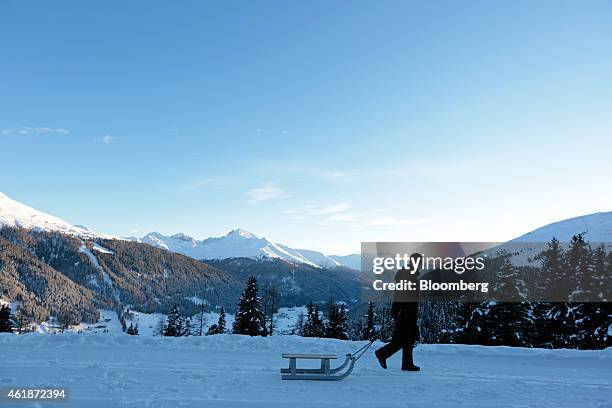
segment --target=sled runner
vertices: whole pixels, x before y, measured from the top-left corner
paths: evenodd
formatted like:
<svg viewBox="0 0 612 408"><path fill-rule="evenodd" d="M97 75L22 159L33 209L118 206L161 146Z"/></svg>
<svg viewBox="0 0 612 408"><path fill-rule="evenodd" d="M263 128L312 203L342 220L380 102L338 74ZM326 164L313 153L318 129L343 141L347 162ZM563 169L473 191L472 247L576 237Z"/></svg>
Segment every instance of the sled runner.
<svg viewBox="0 0 612 408"><path fill-rule="evenodd" d="M347 354L344 363L335 368L331 368L330 361L337 359L337 355L325 354L282 354L282 358L289 359L289 368L285 368L281 369L282 377L283 380L340 380L346 378L352 372L356 359L351 354ZM297 368L297 359L316 360L320 360L320 368ZM342 372L345 368L346 370Z"/></svg>

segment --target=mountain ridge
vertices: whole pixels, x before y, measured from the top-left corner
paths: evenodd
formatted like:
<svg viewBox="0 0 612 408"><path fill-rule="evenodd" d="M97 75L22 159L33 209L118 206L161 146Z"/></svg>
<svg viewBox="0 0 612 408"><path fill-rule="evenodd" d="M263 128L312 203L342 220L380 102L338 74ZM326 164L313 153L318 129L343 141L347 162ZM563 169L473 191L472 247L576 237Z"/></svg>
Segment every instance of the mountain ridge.
<svg viewBox="0 0 612 408"><path fill-rule="evenodd" d="M181 232L171 235L165 235L158 232L151 232L140 238L135 237L121 238L95 232L83 226L72 224L62 219L35 209L19 202L0 192L0 228L4 225L34 230L59 232L87 239L120 239L146 243L153 246L201 260L215 260L233 258L251 258L256 259L269 258L278 259L297 264L303 264L321 268L333 268L343 266L360 270L361 254L337 255L327 255L321 252L307 249L298 249L260 237L243 229L237 228L220 237L211 237L199 240ZM593 213L550 223L507 242L511 243L539 242L544 243L555 237L561 241L570 241L573 234L586 233L585 238L592 242L612 242L612 211Z"/></svg>
<svg viewBox="0 0 612 408"><path fill-rule="evenodd" d="M286 245L273 242L264 237L260 237L243 229L234 229L222 237L212 237L201 240L196 239L183 233L179 233L167 236L157 232L150 233L141 238L142 242L192 257L197 259L210 260L233 258L277 258L293 263L305 264L316 267L325 268L332 268L344 265L329 256L317 251L292 248Z"/></svg>

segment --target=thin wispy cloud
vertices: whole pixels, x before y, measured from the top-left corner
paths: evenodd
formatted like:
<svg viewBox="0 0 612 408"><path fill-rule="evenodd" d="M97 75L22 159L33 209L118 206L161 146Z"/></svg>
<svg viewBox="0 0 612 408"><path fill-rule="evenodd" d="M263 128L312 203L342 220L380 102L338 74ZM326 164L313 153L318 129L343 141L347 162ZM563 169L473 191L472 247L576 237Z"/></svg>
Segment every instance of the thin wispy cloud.
<svg viewBox="0 0 612 408"><path fill-rule="evenodd" d="M342 213L334 214L323 219L327 222L347 222L354 221L365 216L365 214L352 212L344 212Z"/></svg>
<svg viewBox="0 0 612 408"><path fill-rule="evenodd" d="M214 187L242 187L246 186L253 185L253 183L237 181L224 180L212 177L202 177L200 178L195 178L184 182L179 185L171 190L174 193L187 193L192 192L213 186Z"/></svg>
<svg viewBox="0 0 612 408"><path fill-rule="evenodd" d="M349 184L362 182L366 180L373 181L416 175L437 177L471 170L480 166L480 162L476 160L471 159L462 161L425 161L403 165L402 164L385 167L367 168L362 168L358 170L348 169L329 168L300 163L280 161L269 162L268 166L270 170L276 172L281 171L285 174L303 177L305 175L317 179L332 183L344 183Z"/></svg>
<svg viewBox="0 0 612 408"><path fill-rule="evenodd" d="M102 135L101 142L105 144L109 144L113 143L116 138L108 134L107 134L103 136Z"/></svg>
<svg viewBox="0 0 612 408"><path fill-rule="evenodd" d="M274 183L265 183L261 185L253 188L247 191L248 202L252 204L257 204L266 201L285 198L289 196L284 190Z"/></svg>
<svg viewBox="0 0 612 408"><path fill-rule="evenodd" d="M350 203L345 202L335 203L336 204L324 205L308 204L284 210L284 214L289 214L291 219L302 219L307 217L318 216L322 216L331 214L335 214L344 212L348 210L352 207Z"/></svg>
<svg viewBox="0 0 612 408"><path fill-rule="evenodd" d="M381 227L397 225L413 225L425 223L433 220L435 218L428 218L410 219L400 218L392 215L393 211L399 210L397 206L358 211L353 210L353 206L350 203L344 202L328 205L321 205L309 204L284 210L284 213L288 214L290 219L297 220L308 218L314 219L315 224L326 226L335 225L345 227L361 228L366 227Z"/></svg>
<svg viewBox="0 0 612 408"><path fill-rule="evenodd" d="M309 204L284 210L284 213L288 214L290 219L299 220L309 217L318 225L326 226L333 225L341 227L361 228L370 227L381 227L413 225L423 224L435 220L435 218L415 218L411 219L398 217L392 214L400 209L396 206L359 211L353 210L352 204L344 202L328 205L321 205ZM402 212L407 211L403 208Z"/></svg>
<svg viewBox="0 0 612 408"><path fill-rule="evenodd" d="M355 180L353 172L336 169L331 169L315 166L308 163L301 163L295 160L288 161L286 160L276 160L272 161L268 161L259 165L259 168L263 168L272 173L276 173L281 172L286 175L291 176L298 176L301 178L305 175L313 178L331 182L345 182Z"/></svg>
<svg viewBox="0 0 612 408"><path fill-rule="evenodd" d="M324 215L344 212L350 209L351 208L351 204L350 203L342 202L343 203L339 203L323 207L313 211L313 215Z"/></svg>
<svg viewBox="0 0 612 408"><path fill-rule="evenodd" d="M8 128L0 129L0 136L13 136L44 135L69 135L70 133L69 129L63 128L39 127L18 126L20 127Z"/></svg>
<svg viewBox="0 0 612 408"><path fill-rule="evenodd" d="M434 220L435 218L408 219L402 219L394 217L385 217L387 218L382 218L369 221L364 224L367 226L388 226L411 225L416 225L421 224L428 223Z"/></svg>

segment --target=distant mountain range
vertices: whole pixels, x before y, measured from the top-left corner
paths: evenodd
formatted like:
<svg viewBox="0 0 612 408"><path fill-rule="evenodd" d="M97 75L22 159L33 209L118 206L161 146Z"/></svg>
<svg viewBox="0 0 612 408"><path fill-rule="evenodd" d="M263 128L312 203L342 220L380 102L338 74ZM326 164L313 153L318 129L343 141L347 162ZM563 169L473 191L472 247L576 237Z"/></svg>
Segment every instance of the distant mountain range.
<svg viewBox="0 0 612 408"><path fill-rule="evenodd" d="M141 238L121 238L91 231L85 227L73 225L66 221L33 208L12 199L0 192L0 226L4 225L44 231L53 231L90 239L96 238L107 239L124 239L147 243L153 246L189 256L195 259L214 260L233 258L272 258L279 259L296 264L304 264L316 267L327 268L333 268L343 266L355 269L360 269L360 256L356 254L345 256L328 256L320 252L306 249L295 249L288 246L272 242L265 238L259 238L254 234L241 229L236 229L221 237L199 240L181 233L169 236L156 232L150 233Z"/></svg>
<svg viewBox="0 0 612 408"><path fill-rule="evenodd" d="M272 259L282 260L295 264L302 264L322 268L348 267L354 269L360 269L361 258L358 253L344 256L326 255L318 251L292 248L286 245L275 243L263 237L259 237L252 233L241 229L234 229L224 236L198 240L182 233L167 236L157 232L152 232L141 238L121 238L145 243L160 248L201 260L220 260L233 258ZM511 243L530 242L546 243L554 236L562 242L570 241L573 234L584 233L587 240L594 242L612 242L612 211L591 214L560 221L544 226L510 241ZM94 232L84 227L73 225L57 217L44 213L12 199L0 192L0 226L5 225L45 231L55 231L89 239L97 238L104 239L116 238L109 235Z"/></svg>
<svg viewBox="0 0 612 408"><path fill-rule="evenodd" d="M331 268L345 266L355 269L359 269L360 255L338 256L329 256L317 251L302 249L295 249L288 246L272 242L264 237L260 238L250 232L240 229L231 230L226 236L209 238L203 240L199 240L181 233L168 236L155 232L150 233L141 238L142 242L198 259L209 260L216 260L232 258L272 258L279 259L296 264L305 264L316 267Z"/></svg>

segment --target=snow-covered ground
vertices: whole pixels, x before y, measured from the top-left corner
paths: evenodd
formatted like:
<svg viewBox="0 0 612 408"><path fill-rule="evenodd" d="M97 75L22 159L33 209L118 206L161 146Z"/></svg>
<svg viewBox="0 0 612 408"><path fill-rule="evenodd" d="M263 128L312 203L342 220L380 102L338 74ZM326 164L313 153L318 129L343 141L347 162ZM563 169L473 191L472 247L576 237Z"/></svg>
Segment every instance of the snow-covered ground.
<svg viewBox="0 0 612 408"><path fill-rule="evenodd" d="M399 371L399 354L389 360L389 370L381 370L371 351L359 360L351 376L338 382L281 381L279 369L287 364L280 356L281 352L335 353L341 356L364 344L326 339L309 339L292 336L276 336L268 338L227 335L181 338L126 336L88 336L73 334L49 335L31 334L21 335L0 334L0 387L68 387L71 401L54 405L60 407L253 407L257 408L292 407L594 407L612 407L612 351L539 350L515 348L450 345L420 345L415 352L415 361L423 367L420 373ZM16 407L37 406L19 402ZM55 404L44 403L39 406L49 407Z"/></svg>
<svg viewBox="0 0 612 408"><path fill-rule="evenodd" d="M86 334L125 335L116 312L112 310L100 310L100 319L95 323L82 323L64 329L53 317L40 324L33 324L31 330L40 333L58 334L68 332ZM140 336L144 337L159 336L160 328L160 322L165 322L167 317L164 313L146 313L130 310L130 314L126 316L126 326L132 324L137 325ZM274 318L274 334L293 334L296 323L301 312L305 317L307 310L305 305L296 307L284 307L279 309ZM203 333L206 333L210 326L218 323L219 313L214 311L204 312ZM191 316L192 328L192 333L199 333L199 314ZM226 313L226 329L231 330L234 320L234 314ZM10 303L0 298L0 305L10 305L13 315L17 307L17 302Z"/></svg>

